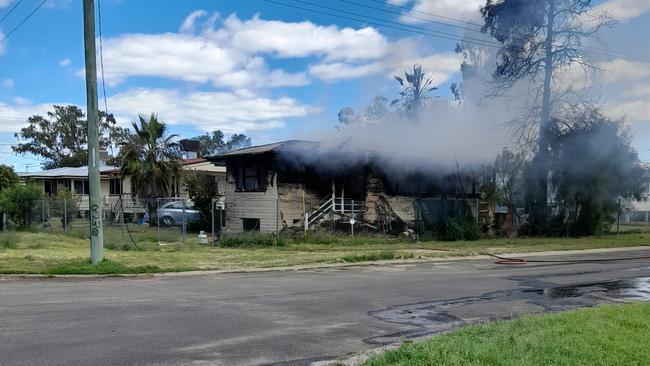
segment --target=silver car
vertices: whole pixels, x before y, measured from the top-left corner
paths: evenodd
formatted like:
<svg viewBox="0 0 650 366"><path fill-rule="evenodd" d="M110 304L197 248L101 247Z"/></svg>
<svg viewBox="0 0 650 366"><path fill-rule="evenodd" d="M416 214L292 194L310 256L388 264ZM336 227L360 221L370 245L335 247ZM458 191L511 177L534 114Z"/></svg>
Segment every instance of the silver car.
<svg viewBox="0 0 650 366"><path fill-rule="evenodd" d="M158 221L161 226L182 226L183 222L183 217L185 217L186 224L192 222L199 220L199 211L194 206L190 205L184 207L184 203L181 201L173 201L164 204L157 209ZM144 214L143 222L148 222L149 220L148 213Z"/></svg>

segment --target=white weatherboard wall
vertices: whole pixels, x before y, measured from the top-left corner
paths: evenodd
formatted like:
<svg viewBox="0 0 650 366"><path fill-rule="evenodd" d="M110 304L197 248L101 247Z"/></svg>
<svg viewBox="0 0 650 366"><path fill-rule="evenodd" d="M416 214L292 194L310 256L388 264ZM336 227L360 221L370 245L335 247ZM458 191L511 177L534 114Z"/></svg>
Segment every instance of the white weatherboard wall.
<svg viewBox="0 0 650 366"><path fill-rule="evenodd" d="M226 181L226 188L225 195L226 205L225 209L226 215L226 219L225 232L236 233L243 231L243 218L260 219L260 232L275 232L276 227L281 228L276 210L277 188L274 181L274 174L270 172L267 176L266 190L262 192L236 192L235 177L228 171Z"/></svg>

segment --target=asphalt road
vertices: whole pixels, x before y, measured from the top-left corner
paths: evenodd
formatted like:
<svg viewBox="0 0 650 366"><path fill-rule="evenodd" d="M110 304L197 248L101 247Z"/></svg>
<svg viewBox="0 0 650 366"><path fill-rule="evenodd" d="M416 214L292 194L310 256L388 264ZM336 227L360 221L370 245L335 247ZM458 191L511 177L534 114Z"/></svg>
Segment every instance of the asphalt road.
<svg viewBox="0 0 650 366"><path fill-rule="evenodd" d="M632 299L650 299L650 260L642 260L571 264L543 263L520 266L499 266L488 260L446 263L428 263L277 272L156 277L79 279L0 279L0 365L255 365L262 364L301 365L320 360L334 359L407 338L431 334L476 321L510 317L524 313L561 310ZM647 251L587 255L592 258L650 255Z"/></svg>

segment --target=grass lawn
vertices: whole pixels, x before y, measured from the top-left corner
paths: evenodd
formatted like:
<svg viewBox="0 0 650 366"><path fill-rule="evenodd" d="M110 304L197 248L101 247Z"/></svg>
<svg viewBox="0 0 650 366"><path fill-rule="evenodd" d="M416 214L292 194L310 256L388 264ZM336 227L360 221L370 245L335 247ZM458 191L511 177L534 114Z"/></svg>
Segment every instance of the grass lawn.
<svg viewBox="0 0 650 366"><path fill-rule="evenodd" d="M634 233L583 238L548 238L486 239L468 242L401 242L394 239L389 241L381 237L336 237L325 235L314 235L306 240L283 239L283 245L233 248L214 247L196 244L196 234L189 234L186 244L177 243L161 246L157 245L155 231L134 232L134 238L142 250L134 250L129 239L124 237L113 227L105 230L105 257L108 261L99 266L89 266L89 243L82 235L69 235L23 232L0 233L0 273L26 274L31 273L40 274L137 273L170 272L196 270L232 270L248 268L265 268L326 263L354 262L411 258L466 256L489 252L498 254L518 252L604 248L635 246L650 243L650 233Z"/></svg>
<svg viewBox="0 0 650 366"><path fill-rule="evenodd" d="M525 317L512 321L497 322L467 327L445 335L434 337L422 342L408 343L398 349L370 359L362 366L433 365L615 365L650 365L650 303L637 303L622 305L608 305L562 313Z"/></svg>

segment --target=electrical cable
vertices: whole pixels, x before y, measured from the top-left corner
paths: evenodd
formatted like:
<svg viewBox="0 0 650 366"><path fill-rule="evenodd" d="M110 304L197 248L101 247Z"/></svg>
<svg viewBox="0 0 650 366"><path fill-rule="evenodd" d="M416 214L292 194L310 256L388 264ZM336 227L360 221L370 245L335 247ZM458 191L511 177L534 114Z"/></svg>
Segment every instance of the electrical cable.
<svg viewBox="0 0 650 366"><path fill-rule="evenodd" d="M316 4L301 0L288 0L316 7L330 10L367 19L361 19L343 15L322 11L316 9L285 3L274 0L263 0L267 2L283 6L307 11L318 14L331 16L380 27L387 28L433 37L482 46L498 49L502 48L501 44L470 37L463 37L455 34L444 32L431 30L426 28L369 16L365 15ZM615 55L605 50L601 50L591 47L583 46L584 49L591 49L595 50L588 53L611 57ZM633 57L635 57L642 62L650 63L649 59L639 55L627 54ZM396 25L384 24L389 23ZM622 51L618 53L624 54ZM413 28L408 29L403 27Z"/></svg>
<svg viewBox="0 0 650 366"><path fill-rule="evenodd" d="M49 0L43 0L35 9L30 12L27 16L6 34L0 39L0 43L4 42L9 36L10 36L28 20Z"/></svg>
<svg viewBox="0 0 650 366"><path fill-rule="evenodd" d="M462 39L457 36L452 37L448 36L433 34L433 31L427 31L425 32L412 29L406 29L401 27L393 26L363 19L360 19L338 14L330 13L314 9L299 6L280 2L273 0L262 0L267 2L292 8L299 9L323 15L326 15L354 21L378 26L378 27L394 29L406 32L445 39L456 41L461 41ZM466 42L472 44L485 46L487 47L500 48L500 45L478 42ZM408 26L412 28L418 28L420 27ZM392 22L398 24L402 23ZM369 18L373 17L366 17Z"/></svg>
<svg viewBox="0 0 650 366"><path fill-rule="evenodd" d="M374 10L405 17L432 23L465 30L482 34L487 34L482 30L459 25L451 24L444 22L411 15L412 14L388 10L380 7L368 5L349 0L338 0L342 2ZM650 60L644 56L616 50L607 50L595 47L587 46L582 46L583 49L592 51L593 52L608 56L626 56L642 60L646 62L650 62ZM505 35L505 33L499 33L497 34ZM462 23L462 20L455 20ZM428 14L432 16L432 13Z"/></svg>
<svg viewBox="0 0 650 366"><path fill-rule="evenodd" d="M0 25L15 9L24 1L22 0L18 0L15 5L0 19Z"/></svg>
<svg viewBox="0 0 650 366"><path fill-rule="evenodd" d="M102 84L102 90L103 94L105 118L109 117L107 102L107 98L106 91L104 71L103 52L102 18L101 5L101 0L97 0L98 18L99 42L100 64L100 69ZM126 230L132 243L137 250L142 250L137 244L133 237L128 223L125 218L124 205L122 194L120 194L120 206L122 215L121 219L123 220Z"/></svg>

